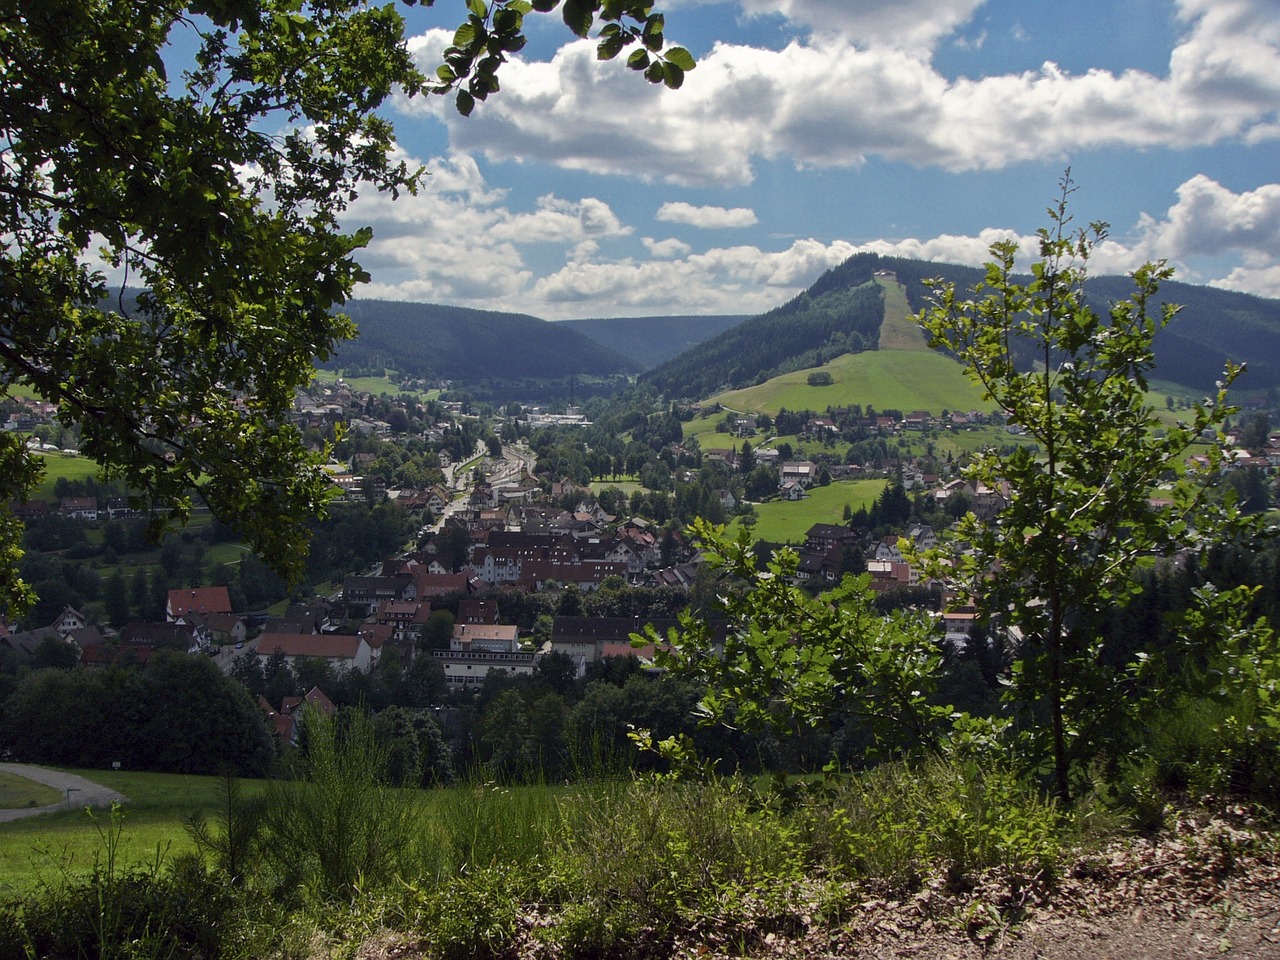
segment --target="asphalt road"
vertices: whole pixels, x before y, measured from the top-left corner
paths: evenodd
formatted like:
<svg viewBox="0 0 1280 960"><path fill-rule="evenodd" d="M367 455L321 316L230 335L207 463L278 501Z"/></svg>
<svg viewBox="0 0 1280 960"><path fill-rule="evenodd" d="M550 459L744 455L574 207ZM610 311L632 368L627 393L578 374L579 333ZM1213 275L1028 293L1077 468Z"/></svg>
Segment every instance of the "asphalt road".
<svg viewBox="0 0 1280 960"><path fill-rule="evenodd" d="M124 795L82 777L60 771L32 765L13 763L0 763L0 771L9 773L50 786L63 792L64 800L50 806L9 809L0 810L0 822L7 822L61 809L81 809L87 807L106 807L113 803L128 800Z"/></svg>

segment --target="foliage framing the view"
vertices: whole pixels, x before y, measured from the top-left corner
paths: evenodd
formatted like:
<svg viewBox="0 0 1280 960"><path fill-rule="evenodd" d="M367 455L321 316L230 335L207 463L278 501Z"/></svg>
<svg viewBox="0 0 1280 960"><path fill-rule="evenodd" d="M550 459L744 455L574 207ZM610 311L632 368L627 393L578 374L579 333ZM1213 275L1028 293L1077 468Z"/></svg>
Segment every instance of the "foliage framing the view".
<svg viewBox="0 0 1280 960"><path fill-rule="evenodd" d="M1162 555L1238 528L1239 518L1230 506L1211 509L1205 480L1221 466L1222 425L1234 409L1226 405L1226 389L1240 369L1228 366L1216 396L1194 407L1190 422L1163 429L1146 397L1147 376L1154 366L1152 340L1177 309L1166 305L1152 316L1153 296L1172 269L1148 263L1133 274L1133 292L1101 316L1083 298L1088 259L1105 234L1105 224L1073 230L1066 207L1073 183L1065 175L1057 204L1049 210L1052 227L1040 231L1040 258L1026 283L1013 279L1016 243L994 243L985 278L965 300L951 283L935 286L933 304L920 317L934 345L955 352L977 384L1039 448L1018 447L1004 456L992 450L977 456L967 472L969 481L1007 490L1008 504L990 524L970 514L960 522L956 540L971 548L952 557L961 597L976 597L999 637L1012 628L1014 671L1007 698L1028 716L1025 745L1031 757L1047 763L1059 795L1069 796L1073 765L1097 755L1122 729L1127 700L1121 672L1108 664L1097 627L1105 611L1136 593L1135 567L1145 556ZM1181 472L1192 445L1206 433L1220 441L1205 446L1206 476ZM1014 358L1026 350L1036 357L1031 370L1018 366Z"/></svg>
<svg viewBox="0 0 1280 960"><path fill-rule="evenodd" d="M165 0L131 3L2 0L0 4L0 233L6 238L0 273L0 392L15 384L56 405L61 422L79 427L82 451L158 508L158 521L185 516L194 493L243 532L255 550L284 573L297 576L306 556L306 522L322 509L331 489L315 458L282 419L313 366L355 331L348 319L332 312L367 275L352 256L372 236L367 228L346 233L339 220L361 191L413 191L420 175L395 157L392 126L375 112L393 92L443 91L414 67L395 5L375 7L358 0ZM522 46L522 15L558 4L468 0L469 18L450 49L448 86L476 69L458 101L497 89L496 70L506 53ZM562 8L566 24L580 36L602 20L601 56L637 41L654 59L645 76L674 86L692 62L685 50L664 48L662 15L639 3L570 1ZM17 574L19 525L7 503L27 497L38 482L38 464L15 434L0 436L0 610L22 610L33 598ZM168 75L177 41L195 41L196 53L179 77ZM135 301L123 295L125 283L145 290Z"/></svg>
<svg viewBox="0 0 1280 960"><path fill-rule="evenodd" d="M657 662L707 685L700 709L709 720L734 722L750 729L774 727L790 733L849 715L866 719L882 747L890 751L920 747L935 749L952 716L952 708L932 702L943 663L931 622L925 614L903 611L884 616L874 608L866 577L847 576L837 588L816 599L794 584L798 556L789 549L780 550L764 571L757 570L749 533L744 529L732 540L720 529L699 518L691 529L710 568L730 576L746 589L728 589L717 598L718 611L729 623L723 651L715 651L708 623L690 612L681 613L680 629L663 638L650 626L644 639L658 646Z"/></svg>

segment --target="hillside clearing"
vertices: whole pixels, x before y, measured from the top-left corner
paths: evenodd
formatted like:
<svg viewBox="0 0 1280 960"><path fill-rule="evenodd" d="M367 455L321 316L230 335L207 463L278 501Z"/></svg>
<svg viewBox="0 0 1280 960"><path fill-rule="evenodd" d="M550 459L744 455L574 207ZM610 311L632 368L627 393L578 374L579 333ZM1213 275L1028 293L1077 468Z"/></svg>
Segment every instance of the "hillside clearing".
<svg viewBox="0 0 1280 960"><path fill-rule="evenodd" d="M879 350L843 355L819 368L831 374L834 383L828 386L809 386L806 379L812 370L793 371L752 387L727 392L712 398L731 410L762 412L775 416L780 409L825 411L829 407L871 406L877 410L895 409L900 411L925 410L938 415L944 410L986 410L991 406L982 400L981 390L969 381L958 364L940 354L915 350Z"/></svg>
<svg viewBox="0 0 1280 960"><path fill-rule="evenodd" d="M816 523L842 524L845 505L855 511L862 506L870 507L886 484L887 480L867 479L836 482L826 486L818 486L811 489L807 497L798 501L773 501L755 504L757 519L752 531L754 539L773 543L803 543L807 530ZM736 519L730 529L735 531L742 521Z"/></svg>

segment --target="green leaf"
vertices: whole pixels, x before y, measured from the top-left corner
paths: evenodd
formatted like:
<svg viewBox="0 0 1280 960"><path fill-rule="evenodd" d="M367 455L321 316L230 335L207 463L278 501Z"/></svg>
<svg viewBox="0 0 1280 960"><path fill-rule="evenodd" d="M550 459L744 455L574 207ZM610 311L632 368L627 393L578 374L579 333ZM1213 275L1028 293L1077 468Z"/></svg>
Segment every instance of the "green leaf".
<svg viewBox="0 0 1280 960"><path fill-rule="evenodd" d="M667 62L674 65L683 71L693 70L696 65L696 61L686 48L676 46L667 50L665 54L665 58Z"/></svg>
<svg viewBox="0 0 1280 960"><path fill-rule="evenodd" d="M590 31L593 21L595 9L595 5L588 0L566 0L562 13L563 20L566 25L575 35L585 38Z"/></svg>
<svg viewBox="0 0 1280 960"><path fill-rule="evenodd" d="M533 10L542 13L548 13L555 9L560 0L529 0Z"/></svg>
<svg viewBox="0 0 1280 960"><path fill-rule="evenodd" d="M475 106L475 98L470 92L461 89L457 91L456 102L456 108L461 115L465 117L470 116Z"/></svg>
<svg viewBox="0 0 1280 960"><path fill-rule="evenodd" d="M663 81L666 86L671 89L677 89L683 84L684 78L684 71L677 66L669 62L663 63Z"/></svg>
<svg viewBox="0 0 1280 960"><path fill-rule="evenodd" d="M627 60L627 66L634 70L643 70L647 68L650 62L650 58L647 50L642 47L632 52Z"/></svg>
<svg viewBox="0 0 1280 960"><path fill-rule="evenodd" d="M614 59L621 51L625 44L625 37L619 34L616 34L605 38L600 41L597 47L597 59L601 61L608 61Z"/></svg>
<svg viewBox="0 0 1280 960"><path fill-rule="evenodd" d="M475 16L484 19L488 14L488 7L485 0L467 0L467 6L470 12Z"/></svg>
<svg viewBox="0 0 1280 960"><path fill-rule="evenodd" d="M468 22L459 26L455 32L453 39L453 45L463 50L469 49L476 41L477 37L477 31L474 24Z"/></svg>

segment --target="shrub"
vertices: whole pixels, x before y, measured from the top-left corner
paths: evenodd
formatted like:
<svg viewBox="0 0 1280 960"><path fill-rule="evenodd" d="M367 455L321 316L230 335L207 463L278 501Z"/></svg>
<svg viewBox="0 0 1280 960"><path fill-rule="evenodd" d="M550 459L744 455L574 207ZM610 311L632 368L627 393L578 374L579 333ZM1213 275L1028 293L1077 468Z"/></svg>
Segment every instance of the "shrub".
<svg viewBox="0 0 1280 960"><path fill-rule="evenodd" d="M418 853L412 794L392 787L387 780L387 753L375 737L370 721L360 712L351 712L343 725L309 710L305 717L306 753L303 763L306 781L274 784L267 792L264 824L267 835L264 860L275 872L274 881L279 890L299 888L316 901L351 900L361 891L388 887L407 874Z"/></svg>
<svg viewBox="0 0 1280 960"><path fill-rule="evenodd" d="M860 877L877 877L911 887L933 869L957 882L982 869L997 867L1012 873L1054 873L1060 856L1065 819L1053 801L1045 799L1035 786L1002 767L966 759L934 758L918 763L887 763L861 775L828 782L818 801L800 809L812 854L836 871Z"/></svg>

